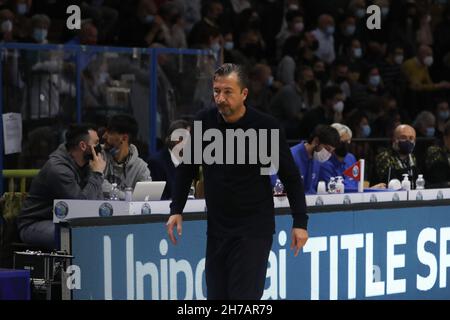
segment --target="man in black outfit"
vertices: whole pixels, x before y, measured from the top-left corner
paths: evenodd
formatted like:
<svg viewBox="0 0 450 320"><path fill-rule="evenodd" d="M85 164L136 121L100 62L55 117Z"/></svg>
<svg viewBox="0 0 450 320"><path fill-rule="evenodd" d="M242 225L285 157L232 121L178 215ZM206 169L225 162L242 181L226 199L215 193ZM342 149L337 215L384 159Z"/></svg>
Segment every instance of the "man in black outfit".
<svg viewBox="0 0 450 320"><path fill-rule="evenodd" d="M230 155L229 145L225 144L223 157L226 161L209 164L202 158L207 211L207 241L205 270L208 299L249 299L254 300L262 298L265 282L268 259L275 230L274 203L269 175L264 175L261 170L264 166L260 161L254 165L248 159L250 145L247 140L244 147L233 151L234 160L245 152L246 164L230 164L226 155ZM303 184L282 131L274 118L244 105L248 92L246 76L240 66L232 64L225 64L215 72L213 84L214 97L217 108L206 109L198 113L191 133L191 141L197 141L192 135L199 133L194 129L201 123L203 132L209 129L219 130L224 138L226 130L242 130L246 133L250 129L260 132L264 129L269 131L268 137L275 132L279 134L274 142L278 144L278 149L272 145L267 149L280 160L278 174L285 187L291 208L293 221L291 249L295 249L295 257L308 239L306 206ZM174 234L175 226L179 237L182 231L182 212L185 205L191 183L200 163L190 164L185 160L177 169L174 189L172 195L171 214L167 224L167 232L172 242L176 244L177 240ZM185 146L192 148L191 142ZM202 151L206 150L204 141ZM188 154L184 148L183 155ZM261 134L257 140L263 139Z"/></svg>

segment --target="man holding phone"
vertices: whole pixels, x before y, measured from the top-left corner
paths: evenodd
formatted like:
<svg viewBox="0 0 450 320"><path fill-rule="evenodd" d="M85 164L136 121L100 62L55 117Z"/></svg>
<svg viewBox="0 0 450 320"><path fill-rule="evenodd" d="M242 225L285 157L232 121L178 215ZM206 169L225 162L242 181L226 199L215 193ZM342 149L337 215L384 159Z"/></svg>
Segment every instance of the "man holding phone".
<svg viewBox="0 0 450 320"><path fill-rule="evenodd" d="M38 175L33 179L28 196L25 200L20 214L17 219L20 237L24 243L56 250L59 246L56 240L55 227L52 220L53 200L58 199L75 199L94 200L103 199L102 191L103 175L106 164L100 151L99 138L97 133L93 126L85 124L78 124L70 126L65 136L66 142L62 144L50 155L48 160L41 169Z"/></svg>

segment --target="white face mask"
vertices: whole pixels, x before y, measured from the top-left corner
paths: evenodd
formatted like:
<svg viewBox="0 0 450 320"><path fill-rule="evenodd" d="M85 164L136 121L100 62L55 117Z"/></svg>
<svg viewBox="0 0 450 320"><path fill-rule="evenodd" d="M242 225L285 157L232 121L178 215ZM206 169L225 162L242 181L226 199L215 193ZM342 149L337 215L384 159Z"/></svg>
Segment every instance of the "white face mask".
<svg viewBox="0 0 450 320"><path fill-rule="evenodd" d="M292 5L289 5L288 9L294 11L299 10L299 6L295 4L290 4Z"/></svg>
<svg viewBox="0 0 450 320"><path fill-rule="evenodd" d="M354 48L353 51L354 57L357 58L361 58L362 56L362 48Z"/></svg>
<svg viewBox="0 0 450 320"><path fill-rule="evenodd" d="M424 60L424 64L429 67L433 64L433 56L427 56Z"/></svg>
<svg viewBox="0 0 450 320"><path fill-rule="evenodd" d="M338 101L337 103L333 105L333 109L335 112L342 113L344 109L344 105L343 101Z"/></svg>
<svg viewBox="0 0 450 320"><path fill-rule="evenodd" d="M322 148L322 150L317 152L316 150L313 155L313 159L320 162L320 163L324 163L324 162L328 161L331 156L331 153L327 150L324 148Z"/></svg>
<svg viewBox="0 0 450 320"><path fill-rule="evenodd" d="M402 64L404 59L404 56L402 55L396 55L394 59L395 63L400 64Z"/></svg>
<svg viewBox="0 0 450 320"><path fill-rule="evenodd" d="M11 21L9 20L5 20L7 21L3 21L1 25L1 31L4 33L11 32L13 27L13 25Z"/></svg>
<svg viewBox="0 0 450 320"><path fill-rule="evenodd" d="M234 46L234 43L232 41L228 41L224 43L224 49L228 51L229 51L233 50Z"/></svg>

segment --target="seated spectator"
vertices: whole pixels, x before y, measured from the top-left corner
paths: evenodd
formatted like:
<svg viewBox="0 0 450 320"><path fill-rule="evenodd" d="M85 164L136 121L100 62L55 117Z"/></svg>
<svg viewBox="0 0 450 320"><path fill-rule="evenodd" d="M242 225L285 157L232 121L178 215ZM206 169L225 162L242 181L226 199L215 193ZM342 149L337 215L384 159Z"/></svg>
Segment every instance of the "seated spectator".
<svg viewBox="0 0 450 320"><path fill-rule="evenodd" d="M434 114L436 118L436 133L435 135L438 140L442 143L444 130L445 125L450 118L450 110L448 100L442 97L439 97L436 102L435 106L435 110Z"/></svg>
<svg viewBox="0 0 450 320"><path fill-rule="evenodd" d="M61 145L50 155L49 159L32 182L29 193L23 204L22 209L17 221L21 240L26 243L51 249L58 249L59 245L56 240L55 227L53 223L53 200L58 199L73 199L94 200L103 199L102 190L103 174L106 164L98 149L99 137L93 127L88 125L72 125L66 133L66 143Z"/></svg>
<svg viewBox="0 0 450 320"><path fill-rule="evenodd" d="M95 24L99 27L99 42L103 44L112 42L116 28L116 23L119 17L119 11L112 7L107 5L108 1L102 0L92 0L88 1L84 0L81 7L82 12L82 16L92 19Z"/></svg>
<svg viewBox="0 0 450 320"><path fill-rule="evenodd" d="M336 56L335 53L334 43L334 39L333 35L335 31L335 25L333 17L326 14L324 14L319 17L318 22L318 28L312 32L319 43L319 47L316 52L316 56L323 61L329 65L331 65L334 61Z"/></svg>
<svg viewBox="0 0 450 320"><path fill-rule="evenodd" d="M295 72L297 63L295 59L299 56L301 38L298 36L292 36L287 39L284 43L283 47L282 58L278 64L276 72L276 79L282 83L282 84L287 85L295 83Z"/></svg>
<svg viewBox="0 0 450 320"><path fill-rule="evenodd" d="M402 72L401 67L404 61L404 50L402 45L398 44L392 44L388 49L388 53L386 57L382 63L380 63L379 68L380 74L385 87L386 91L394 97L398 102L399 106L403 106L404 102L404 97L405 91L407 87L407 82L405 76Z"/></svg>
<svg viewBox="0 0 450 320"><path fill-rule="evenodd" d="M236 48L234 40L233 33L231 32L227 32L223 37L223 59L225 63L232 63L242 65L246 65L247 63L247 58L238 50Z"/></svg>
<svg viewBox="0 0 450 320"><path fill-rule="evenodd" d="M33 42L39 44L44 44L48 43L48 31L50 27L51 23L49 16L38 14L34 15L31 19L31 25L32 29L31 38L26 42Z"/></svg>
<svg viewBox="0 0 450 320"><path fill-rule="evenodd" d="M104 157L106 161L105 176L102 188L105 195L107 195L111 192L113 183L117 184L119 191L118 195L121 200L125 199L124 189L128 187L134 188L137 182L142 181L151 181L150 171L146 162L140 158L136 146L132 144L138 133L137 121L131 116L124 114L118 114L111 117L109 121L103 138L105 139L104 150Z"/></svg>
<svg viewBox="0 0 450 320"><path fill-rule="evenodd" d="M287 28L280 31L276 37L277 57L280 59L284 45L287 39L293 36L298 36L302 33L304 29L304 25L303 16L302 12L298 10L293 11L289 10L286 14Z"/></svg>
<svg viewBox="0 0 450 320"><path fill-rule="evenodd" d="M416 91L431 91L443 89L450 89L450 83L445 81L434 83L430 76L429 69L433 63L433 51L429 46L421 45L419 48L417 56L405 61L402 66L402 70L406 77L409 85L410 89Z"/></svg>
<svg viewBox="0 0 450 320"><path fill-rule="evenodd" d="M9 42L13 42L15 39L13 32L14 30L14 26L13 22L15 17L13 12L7 9L4 9L0 11L0 41Z"/></svg>
<svg viewBox="0 0 450 320"><path fill-rule="evenodd" d="M308 137L316 126L320 124L331 124L337 122L342 122L343 118L344 104L345 97L341 89L336 86L330 86L322 89L321 96L322 104L312 109L305 114L301 122L300 129L300 137Z"/></svg>
<svg viewBox="0 0 450 320"><path fill-rule="evenodd" d="M328 185L330 178L340 176L344 178L344 182L345 190L347 191L351 190L356 192L358 188L358 181L343 174L344 171L356 162L355 156L349 152L352 136L352 131L345 125L339 123L335 123L330 126L337 130L340 136L340 143L335 149L329 160L321 164L319 181L324 181Z"/></svg>
<svg viewBox="0 0 450 320"><path fill-rule="evenodd" d="M418 168L416 159L413 153L416 142L416 133L413 127L403 124L401 124L395 129L392 141L392 146L388 149L378 154L375 159L375 167L376 181L382 183L389 183L390 180L394 179L403 180L403 174L408 174L413 190L419 171L422 172L420 168Z"/></svg>
<svg viewBox="0 0 450 320"><path fill-rule="evenodd" d="M171 199L171 191L172 193L175 177L175 171L183 159L180 159L176 153L172 151L174 147L184 140L174 141L171 140L171 135L175 130L182 129L190 130L190 123L184 120L177 120L171 123L167 136L165 140L165 147L149 159L149 166L153 181L166 181L166 185L162 195L162 200Z"/></svg>
<svg viewBox="0 0 450 320"><path fill-rule="evenodd" d="M415 149L415 153L417 161L418 167L421 168L425 168L425 158L427 149L431 146L435 144L435 133L436 119L432 112L426 111L421 111L417 116L413 123L413 127L415 128L417 137L420 138L426 138L429 140L423 140L417 141Z"/></svg>
<svg viewBox="0 0 450 320"><path fill-rule="evenodd" d="M426 171L424 176L426 183L426 188L446 188L450 187L450 164L448 160L450 157L450 121L447 121L444 127L443 136L443 142L438 146L433 146L429 147L426 154L425 167Z"/></svg>
<svg viewBox="0 0 450 320"><path fill-rule="evenodd" d="M188 36L188 43L190 47L195 47L202 42L202 36L208 29L212 28L216 29L221 30L220 21L220 17L222 16L224 9L222 4L220 0L209 0L203 2L201 11L202 19L198 22L194 24Z"/></svg>
<svg viewBox="0 0 450 320"><path fill-rule="evenodd" d="M336 129L328 125L318 125L311 134L307 141L303 141L291 148L292 155L302 177L306 194L315 194L317 191L317 186L320 175L320 169L322 164L329 160L335 149L339 146L340 140L339 134Z"/></svg>
<svg viewBox="0 0 450 320"><path fill-rule="evenodd" d="M265 64L256 64L249 73L249 93L246 102L248 105L263 112L269 112L269 104L272 98L272 87L274 84L274 77L272 76L272 72L269 66Z"/></svg>
<svg viewBox="0 0 450 320"><path fill-rule="evenodd" d="M280 120L281 124L284 128L288 139L298 139L299 137L300 123L303 117L303 112L310 109L315 102L320 103L318 96L320 93L320 85L314 78L314 73L310 67L304 67L298 69L296 72L296 83L294 84L285 85L273 98L270 104L270 111L276 118Z"/></svg>
<svg viewBox="0 0 450 320"><path fill-rule="evenodd" d="M343 60L337 60L333 65L329 81L328 80L327 86L339 86L343 93L346 99L350 97L351 93L349 79L349 70L348 63Z"/></svg>
<svg viewBox="0 0 450 320"><path fill-rule="evenodd" d="M358 35L355 35L356 29L356 18L352 15L346 15L341 18L335 39L335 50L338 56L344 55L346 52L352 45L353 40L355 40Z"/></svg>

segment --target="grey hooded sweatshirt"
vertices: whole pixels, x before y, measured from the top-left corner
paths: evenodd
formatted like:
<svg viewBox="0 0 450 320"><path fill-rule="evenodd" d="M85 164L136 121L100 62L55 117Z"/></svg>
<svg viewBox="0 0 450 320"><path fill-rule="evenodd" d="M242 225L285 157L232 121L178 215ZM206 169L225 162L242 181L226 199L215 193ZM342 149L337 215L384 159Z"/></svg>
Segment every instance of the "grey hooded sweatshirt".
<svg viewBox="0 0 450 320"><path fill-rule="evenodd" d="M94 200L103 199L102 189L103 175L99 173L91 171L89 165L80 168L68 152L64 144L62 144L49 156L49 160L44 165L37 176L33 180L28 195L23 204L21 212L17 218L17 222L19 230L26 226L39 221L52 219L53 200L58 199L71 199Z"/></svg>
<svg viewBox="0 0 450 320"><path fill-rule="evenodd" d="M117 163L111 154L107 152L102 152L106 161L106 166L104 174L105 178L103 185L103 191L105 196L108 196L112 188L112 183L116 183L119 190L118 195L121 200L125 199L124 189L128 187L134 188L137 182L142 181L152 181L150 171L147 164L143 159L139 158L138 149L132 144L129 145L129 157L122 163Z"/></svg>

